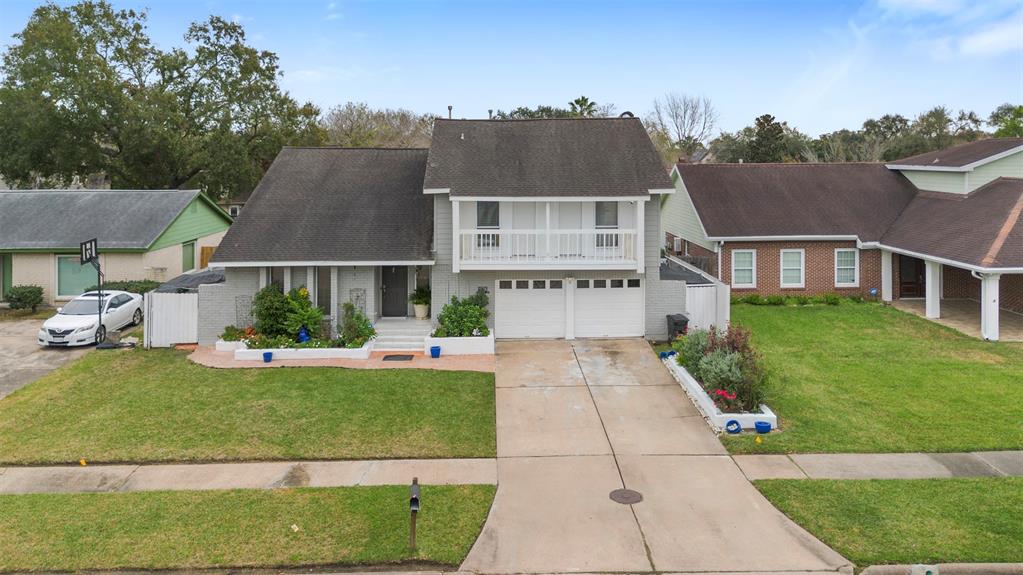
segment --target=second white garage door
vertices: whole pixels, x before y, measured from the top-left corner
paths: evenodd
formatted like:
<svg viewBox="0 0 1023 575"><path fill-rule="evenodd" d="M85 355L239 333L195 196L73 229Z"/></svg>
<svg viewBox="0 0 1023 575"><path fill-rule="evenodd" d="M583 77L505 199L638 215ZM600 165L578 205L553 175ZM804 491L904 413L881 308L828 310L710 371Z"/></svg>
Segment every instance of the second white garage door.
<svg viewBox="0 0 1023 575"><path fill-rule="evenodd" d="M582 279L546 280L521 278L497 281L495 304L495 334L497 338L512 339L523 338L606 337L636 337L644 334L644 291L641 279Z"/></svg>

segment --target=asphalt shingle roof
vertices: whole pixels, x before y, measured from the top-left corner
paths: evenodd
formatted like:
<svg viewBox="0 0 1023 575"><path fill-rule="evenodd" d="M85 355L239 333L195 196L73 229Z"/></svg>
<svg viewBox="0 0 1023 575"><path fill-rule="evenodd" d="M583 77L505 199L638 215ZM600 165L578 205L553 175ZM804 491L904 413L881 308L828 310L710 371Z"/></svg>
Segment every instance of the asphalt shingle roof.
<svg viewBox="0 0 1023 575"><path fill-rule="evenodd" d="M213 258L214 263L232 262L317 261L430 261L433 220L433 198L422 192L427 153L426 149L283 148L247 201L245 207L222 241Z"/></svg>
<svg viewBox="0 0 1023 575"><path fill-rule="evenodd" d="M678 164L677 168L701 219L707 234L711 237L804 236L857 236L863 241L877 241L914 197L917 189L901 174L875 163L835 163L831 164Z"/></svg>
<svg viewBox="0 0 1023 575"><path fill-rule="evenodd" d="M955 168L962 167L1023 145L1023 138L991 138L950 147L909 157L887 163L892 166L922 166Z"/></svg>
<svg viewBox="0 0 1023 575"><path fill-rule="evenodd" d="M119 190L38 190L26 191L9 190L0 192L0 249L78 249L80 243L97 237L100 249L147 249L159 236L200 192L196 190L169 190L147 191Z"/></svg>
<svg viewBox="0 0 1023 575"><path fill-rule="evenodd" d="M991 268L1023 267L1023 179L1011 178L1000 178L964 196L921 191L906 208L881 240L881 244L978 266Z"/></svg>
<svg viewBox="0 0 1023 575"><path fill-rule="evenodd" d="M672 185L661 163L659 155L639 119L631 118L512 120L435 120L424 185L425 189L449 189L452 196L498 197L511 196L544 197L582 197L647 196L650 189L670 189Z"/></svg>

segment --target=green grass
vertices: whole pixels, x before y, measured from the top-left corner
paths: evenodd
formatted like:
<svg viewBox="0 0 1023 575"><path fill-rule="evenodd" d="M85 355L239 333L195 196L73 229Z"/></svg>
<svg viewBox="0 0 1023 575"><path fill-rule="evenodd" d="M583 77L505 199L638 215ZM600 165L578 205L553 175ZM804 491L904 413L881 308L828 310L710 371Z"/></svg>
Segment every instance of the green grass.
<svg viewBox="0 0 1023 575"><path fill-rule="evenodd" d="M361 370L330 368L214 369L193 364L183 352L171 350L92 352L0 401L0 463L27 464L39 463L122 462L479 457L494 457L496 440L493 374L420 370Z"/></svg>
<svg viewBox="0 0 1023 575"><path fill-rule="evenodd" d="M0 495L0 571L62 571L129 568L140 569L260 566L264 567L379 564L411 561L459 565L479 533L493 499L495 486L472 486L424 486L418 524L418 552L408 550L408 486L397 486L253 490L14 495Z"/></svg>
<svg viewBox="0 0 1023 575"><path fill-rule="evenodd" d="M55 308L43 307L34 312L30 309L18 310L14 310L4 307L0 307L0 321L11 321L37 319L44 320L53 316L56 312Z"/></svg>
<svg viewBox="0 0 1023 575"><path fill-rule="evenodd" d="M781 417L781 432L763 436L763 444L755 444L751 435L723 438L732 453L827 452L947 452L1023 448L1023 344L983 342L921 318L880 305L844 303L838 306L783 307L738 305L732 307L732 321L751 328L754 345L764 353L772 378L766 403Z"/></svg>
<svg viewBox="0 0 1023 575"><path fill-rule="evenodd" d="M1023 524L1019 514L1023 504L1023 478L841 481L829 480L768 480L754 482L773 504L825 543L861 567L886 563L993 562L1023 562Z"/></svg>

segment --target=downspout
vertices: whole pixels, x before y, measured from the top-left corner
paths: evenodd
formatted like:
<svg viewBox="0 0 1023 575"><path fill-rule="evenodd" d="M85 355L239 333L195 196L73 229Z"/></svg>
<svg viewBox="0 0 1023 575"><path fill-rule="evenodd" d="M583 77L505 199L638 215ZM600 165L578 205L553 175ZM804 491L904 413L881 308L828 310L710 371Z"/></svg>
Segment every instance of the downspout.
<svg viewBox="0 0 1023 575"><path fill-rule="evenodd" d="M717 259L717 276L719 280L723 277L722 262L722 255L723 247L725 242L723 240L718 242Z"/></svg>

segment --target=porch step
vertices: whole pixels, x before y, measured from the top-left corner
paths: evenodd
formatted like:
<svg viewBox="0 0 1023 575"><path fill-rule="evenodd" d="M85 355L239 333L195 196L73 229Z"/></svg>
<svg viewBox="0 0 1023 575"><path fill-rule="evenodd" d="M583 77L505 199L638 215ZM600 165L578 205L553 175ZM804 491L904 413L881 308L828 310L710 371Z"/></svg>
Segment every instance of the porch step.
<svg viewBox="0 0 1023 575"><path fill-rule="evenodd" d="M426 334L414 335L404 335L382 334L378 334L376 340L378 344L399 344L414 343L419 345L423 345Z"/></svg>
<svg viewBox="0 0 1023 575"><path fill-rule="evenodd" d="M387 352L394 351L413 351L422 352L424 348L424 342L421 340L416 343L406 342L381 342L378 340L374 345L373 351L383 351Z"/></svg>

